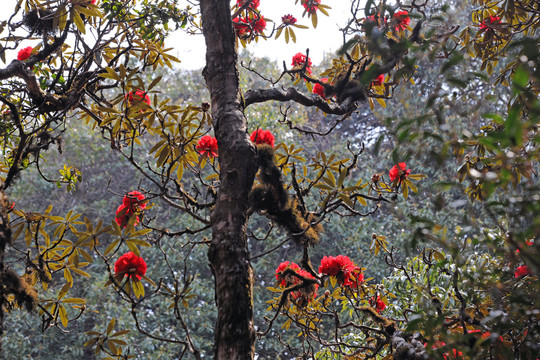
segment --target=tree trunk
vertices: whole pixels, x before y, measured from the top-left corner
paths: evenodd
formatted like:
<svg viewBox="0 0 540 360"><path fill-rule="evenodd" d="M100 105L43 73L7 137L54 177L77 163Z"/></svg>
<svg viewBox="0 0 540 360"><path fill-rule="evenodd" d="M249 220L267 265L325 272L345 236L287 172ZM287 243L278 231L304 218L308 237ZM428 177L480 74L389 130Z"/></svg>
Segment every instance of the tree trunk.
<svg viewBox="0 0 540 360"><path fill-rule="evenodd" d="M207 50L206 57L206 68L202 71L211 95L213 126L218 143L220 172L220 185L215 208L212 214L213 237L208 256L215 280L215 292L218 314L215 330L215 359L223 360L236 359L253 359L254 353L255 332L253 324L252 283L252 269L250 265L246 236L246 213L248 205L247 200L257 169L255 148L248 138L246 121L240 94L235 39L228 0L201 0L201 13L203 29Z"/></svg>

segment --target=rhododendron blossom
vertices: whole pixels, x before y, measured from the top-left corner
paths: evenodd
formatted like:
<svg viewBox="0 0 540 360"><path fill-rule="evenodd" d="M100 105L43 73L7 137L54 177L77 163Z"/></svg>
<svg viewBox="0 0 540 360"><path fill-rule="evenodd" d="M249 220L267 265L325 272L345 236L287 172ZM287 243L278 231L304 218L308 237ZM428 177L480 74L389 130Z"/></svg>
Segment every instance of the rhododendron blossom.
<svg viewBox="0 0 540 360"><path fill-rule="evenodd" d="M293 68L299 69L303 68L306 61L306 55L305 55L301 53L298 53L293 56L291 66L292 64ZM307 62L306 71L309 74L313 73L312 72L312 63L311 59L307 58Z"/></svg>
<svg viewBox="0 0 540 360"><path fill-rule="evenodd" d="M292 296L296 299L301 298L302 301L308 301L312 298L316 298L318 289L320 284L315 283L302 289L292 292ZM312 274L302 269L296 271L299 275L305 278L310 279L315 279ZM300 278L295 277L296 280L295 285L301 282Z"/></svg>
<svg viewBox="0 0 540 360"><path fill-rule="evenodd" d="M257 33L262 34L265 29L267 25L267 23L263 16L260 16L257 20L251 19L251 23L253 28L253 31Z"/></svg>
<svg viewBox="0 0 540 360"><path fill-rule="evenodd" d="M137 256L131 251L124 254L115 262L114 269L116 275L121 275L131 277L135 276L139 280L144 276L147 270L147 265L145 261L142 257Z"/></svg>
<svg viewBox="0 0 540 360"><path fill-rule="evenodd" d="M384 24L388 23L387 22L386 18L382 17L379 12L377 15L370 15L364 20L367 22L373 22L378 24L379 25Z"/></svg>
<svg viewBox="0 0 540 360"><path fill-rule="evenodd" d="M205 135L200 139L199 140L196 146L196 150L198 151L200 155L207 157L217 157L218 155L218 149L217 140L216 138L209 135Z"/></svg>
<svg viewBox="0 0 540 360"><path fill-rule="evenodd" d="M140 210L144 209L147 205L145 201L145 197L141 192L137 191L132 191L123 197L123 205L131 210L131 213L140 209Z"/></svg>
<svg viewBox="0 0 540 360"><path fill-rule="evenodd" d="M247 6L256 9L258 8L260 4L260 0L252 0L250 4ZM237 0L237 7L241 7L249 0Z"/></svg>
<svg viewBox="0 0 540 360"><path fill-rule="evenodd" d="M129 207L123 204L121 204L117 209L116 211L115 220L120 227L121 228L122 228L126 227L128 223L130 218L134 213ZM139 218L137 215L134 224L135 226L139 224Z"/></svg>
<svg viewBox="0 0 540 360"><path fill-rule="evenodd" d="M312 14L316 13L317 9L318 11L318 6L321 2L321 0L302 0L302 4L304 7L307 13Z"/></svg>
<svg viewBox="0 0 540 360"><path fill-rule="evenodd" d="M127 94L126 94L125 98L127 99L129 105L132 106L136 105L140 102L142 101L150 106L151 102L149 96L147 93L141 90L138 89L134 92L132 91Z"/></svg>
<svg viewBox="0 0 540 360"><path fill-rule="evenodd" d="M383 84L385 79L384 74L381 74L375 78L372 82L371 85L374 86L379 86Z"/></svg>
<svg viewBox="0 0 540 360"><path fill-rule="evenodd" d="M517 268L514 274L515 276L515 278L520 278L528 275L532 275L532 273L529 268L525 265L522 265Z"/></svg>
<svg viewBox="0 0 540 360"><path fill-rule="evenodd" d="M285 274L287 270L291 270L295 273L304 278L309 279L315 279L312 274L300 268L297 264L293 262L286 261L281 263L275 271L275 275L280 287L288 287L301 284L303 280L299 277L294 275L289 274ZM319 284L315 283L299 290L291 293L293 299L300 299L300 303L304 303L317 296L317 292Z"/></svg>
<svg viewBox="0 0 540 360"><path fill-rule="evenodd" d="M296 23L297 21L297 19L293 16L289 14L287 15L282 16L282 23L286 25L292 25Z"/></svg>
<svg viewBox="0 0 540 360"><path fill-rule="evenodd" d="M403 179L409 176L409 175L411 171L410 169L406 169L406 164L405 162L401 162L391 168L389 172L390 181L394 181L398 178L400 183L402 179Z"/></svg>
<svg viewBox="0 0 540 360"><path fill-rule="evenodd" d="M449 352L448 352L442 355L445 360L448 359L461 359L463 355L464 354L460 351L459 351L454 348ZM432 349L437 349L446 345L446 343L441 341L437 341L432 345ZM424 346L425 347L427 346L427 342Z"/></svg>
<svg viewBox="0 0 540 360"><path fill-rule="evenodd" d="M370 299L370 303L374 306L377 313L381 313L386 307L386 304L381 300L380 295L377 295L377 298L373 297L374 298Z"/></svg>
<svg viewBox="0 0 540 360"><path fill-rule="evenodd" d="M257 145L263 144L267 144L274 148L275 140L275 139L272 133L268 130L267 130L258 129L253 132L252 133L250 137L251 141Z"/></svg>
<svg viewBox="0 0 540 360"><path fill-rule="evenodd" d="M17 57L18 60L23 61L28 59L31 55L33 49L34 48L30 46L19 50Z"/></svg>
<svg viewBox="0 0 540 360"><path fill-rule="evenodd" d="M247 25L248 20L244 18L238 17L237 17L232 20L233 22L233 26L238 37L243 38L249 30L249 25Z"/></svg>
<svg viewBox="0 0 540 360"><path fill-rule="evenodd" d="M115 220L120 227L123 228L127 225L132 215L134 215L147 206L145 200L145 196L141 192L137 191L132 191L123 197L122 204L118 207L116 211ZM137 215L135 219L134 225L139 225L139 218Z"/></svg>
<svg viewBox="0 0 540 360"><path fill-rule="evenodd" d="M318 95L326 99L323 85L316 83L313 87L313 93ZM329 80L326 78L321 78L320 81L324 83L325 83Z"/></svg>
<svg viewBox="0 0 540 360"><path fill-rule="evenodd" d="M499 24L501 20L500 17L496 16L489 16L489 18L482 20L479 26L480 30L484 30L489 31L487 30L492 30L494 25L498 25Z"/></svg>
<svg viewBox="0 0 540 360"><path fill-rule="evenodd" d="M395 31L401 31L405 29L410 23L410 19L407 11L399 11L393 14L393 16L396 21Z"/></svg>
<svg viewBox="0 0 540 360"><path fill-rule="evenodd" d="M301 269L300 268L297 264L293 262L286 261L281 263L278 267L275 272L276 279L279 281L279 285L284 287L287 286L287 283L291 284L294 282L293 281L290 275L284 276L284 272L288 269L290 269L296 272Z"/></svg>
<svg viewBox="0 0 540 360"><path fill-rule="evenodd" d="M331 256L324 256L318 271L323 274L337 277L340 284L346 286L357 287L358 283L363 281L363 275L362 275L359 267L355 265L349 257L343 255L339 255L335 257Z"/></svg>

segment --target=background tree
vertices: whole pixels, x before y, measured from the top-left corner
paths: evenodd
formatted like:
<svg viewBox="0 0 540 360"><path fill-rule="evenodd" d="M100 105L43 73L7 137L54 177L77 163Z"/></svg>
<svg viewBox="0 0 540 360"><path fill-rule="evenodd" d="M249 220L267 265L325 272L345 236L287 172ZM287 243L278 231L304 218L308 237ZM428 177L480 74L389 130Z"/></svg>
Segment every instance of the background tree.
<svg viewBox="0 0 540 360"><path fill-rule="evenodd" d="M537 232L536 181L538 98L538 39L533 37L539 20L533 3L477 4L473 25L459 32L440 19L448 9L434 4L400 4L393 6L352 3L350 22L343 28L345 41L338 57L316 78L306 52L295 55L291 69L264 71L264 81L249 81L256 88L241 92L236 47L264 37L266 22L257 2L239 2L231 8L227 2L201 2L201 19L207 46L207 63L204 73L211 103L173 103L156 91L162 77L175 75L144 72L176 61L163 47L171 26L186 27L198 16L194 8L177 9L172 1L150 2L85 1L21 2L5 26L9 31L4 48L18 48L25 39L40 35L41 46L20 49L19 58L2 70L4 189L10 192L21 171L33 165L43 177L70 191L82 186L80 169L62 165L60 180L43 171L42 155L51 146L66 152L64 141L77 137L69 110L78 109L74 118L83 119L107 142L97 145L110 165L117 167L116 183L107 188L118 196L116 216L107 227L97 217L111 218L116 207L102 194L83 219L73 208L78 201L54 214L51 209L28 212L4 199L1 251L2 309L8 312L18 306L35 307L38 286L42 327L64 331L86 318L87 345L108 357L155 356L157 350L151 344L128 348L124 330L116 332L117 317L131 315L136 330L156 342L169 342L174 355L201 358L214 346L215 358L253 358L256 336L275 335L285 347L280 356L421 358L452 355L491 358L494 353L526 358L538 351L538 322L532 314L537 307ZM361 217L365 227L406 224L411 213L409 252L420 251L422 256L405 261L378 231L365 241L376 256L383 252L394 274L383 283L370 281L370 269L362 269L334 249L316 245L323 227L329 244L344 246L340 235L357 236L345 220ZM420 82L430 94L424 110L367 131L353 121L369 119L362 105L381 106L408 82ZM90 279L106 281L128 308L103 307L104 319L92 314L94 301L83 292ZM420 155L439 169L425 172L440 179L438 196L425 189L415 201L416 184L415 147L408 144L423 141ZM260 114L278 111L262 104L272 100L302 105L279 108L282 136L299 142L273 141L255 125ZM213 342L201 326L200 314L208 312L209 270L199 266L207 250L213 274L217 309ZM269 284L274 296L264 323L254 318L253 285ZM448 117L447 107L461 99L474 100L481 95L495 100L484 119L478 118L485 110L477 105ZM357 166L368 155L358 140L345 145L331 139L330 131L352 137L362 129L374 158L371 167ZM481 206L466 203L461 189L450 181L453 172L439 168L455 158L463 162L456 179L469 182L464 192ZM329 8L317 1L299 1L313 25ZM498 75L496 92L485 75L456 71L475 67L475 60L465 61L463 56L482 59L479 68ZM275 34L291 40L294 21L284 16ZM139 261L119 267L117 259L135 259L136 254L145 258L148 269ZM263 338L258 344L274 358L277 347ZM276 328L282 320L284 329L294 328L295 341ZM206 137L211 122L219 149ZM464 209L474 209L474 217L458 220ZM381 167L381 150L393 159ZM307 139L323 135L324 141L309 145ZM441 69L427 77L421 72L429 67ZM17 37L20 27L27 27L27 37ZM434 204L424 208L422 201L431 196ZM260 62L248 72L262 74ZM307 106L320 109L315 115L302 108ZM134 170L125 170L116 153ZM258 126L270 123L264 115ZM135 255L121 255L129 248ZM309 114L307 122L297 114Z"/></svg>

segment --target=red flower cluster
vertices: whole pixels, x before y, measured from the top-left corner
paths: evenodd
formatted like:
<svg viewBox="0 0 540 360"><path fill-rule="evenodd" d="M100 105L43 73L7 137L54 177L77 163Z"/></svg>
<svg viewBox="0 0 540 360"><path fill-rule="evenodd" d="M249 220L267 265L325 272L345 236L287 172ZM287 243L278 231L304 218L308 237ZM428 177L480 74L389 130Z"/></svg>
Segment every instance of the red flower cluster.
<svg viewBox="0 0 540 360"><path fill-rule="evenodd" d="M382 17L380 13L377 13L377 15L371 15L366 18L366 21L371 22L377 22L379 25L384 23L385 25L387 22L386 18Z"/></svg>
<svg viewBox="0 0 540 360"><path fill-rule="evenodd" d="M369 300L371 306L374 306L377 313L381 313L386 307L386 304L381 300L380 295L377 295L376 299L375 297L374 297Z"/></svg>
<svg viewBox="0 0 540 360"><path fill-rule="evenodd" d="M251 141L257 145L263 144L267 144L274 148L275 140L275 139L272 133L268 130L267 130L258 129L253 132L252 133L250 137Z"/></svg>
<svg viewBox="0 0 540 360"><path fill-rule="evenodd" d="M321 2L321 0L302 0L302 4L304 7L307 13L312 14L316 13L316 12L318 9L318 4L322 3Z"/></svg>
<svg viewBox="0 0 540 360"><path fill-rule="evenodd" d="M293 56L291 65L295 68L299 69L303 68L304 65L306 61L306 55L305 55L301 53L298 53ZM312 63L311 59L307 58L307 63L306 70L308 74L312 74Z"/></svg>
<svg viewBox="0 0 540 360"><path fill-rule="evenodd" d="M218 149L217 140L216 138L209 135L205 135L200 139L199 140L196 146L196 150L198 151L200 155L207 157L217 157L218 155Z"/></svg>
<svg viewBox="0 0 540 360"><path fill-rule="evenodd" d="M80 1L81 3L85 2L87 3L96 4L96 1L98 0L88 0L84 1ZM70 2L73 2L73 0L70 0Z"/></svg>
<svg viewBox="0 0 540 360"><path fill-rule="evenodd" d="M145 196L139 191L132 191L123 197L123 202L117 209L115 219L118 225L122 228L126 226L129 221L130 217L135 214L144 209L147 205L145 200ZM139 217L137 216L135 221L135 225L139 224Z"/></svg>
<svg viewBox="0 0 540 360"><path fill-rule="evenodd" d="M316 94L317 94L323 98L326 99L325 95L324 88L321 84L317 83L313 86L313 93ZM321 78L320 81L324 83L325 83L329 80L326 78Z"/></svg>
<svg viewBox="0 0 540 360"><path fill-rule="evenodd" d="M265 29L267 25L267 23L263 16L261 15L257 20L251 19L252 27L254 32L257 33L262 34Z"/></svg>
<svg viewBox="0 0 540 360"><path fill-rule="evenodd" d="M343 255L339 255L335 257L331 256L324 256L318 271L323 274L336 277L341 285L347 286L355 288L363 281L364 277L359 267L355 265L349 257Z"/></svg>
<svg viewBox="0 0 540 360"><path fill-rule="evenodd" d="M409 175L411 171L410 169L406 169L406 164L405 162L401 162L391 168L389 172L390 181L394 181L398 178L400 183L402 179L403 179L409 176Z"/></svg>
<svg viewBox="0 0 540 360"><path fill-rule="evenodd" d="M296 23L297 21L297 19L293 16L289 14L287 15L282 16L282 23L286 25L292 25Z"/></svg>
<svg viewBox="0 0 540 360"><path fill-rule="evenodd" d="M383 84L385 79L384 74L381 74L375 78L371 84L373 86L379 86Z"/></svg>
<svg viewBox="0 0 540 360"><path fill-rule="evenodd" d="M256 18L249 18L237 17L233 19L233 26L238 37L244 39L250 37L250 29L252 32L262 34L268 24L262 15Z"/></svg>
<svg viewBox="0 0 540 360"><path fill-rule="evenodd" d="M463 355L461 351L459 351L454 348L450 351L452 352L448 352L442 355L445 360L448 359L460 359L462 356ZM446 345L446 343L441 341L437 341L433 344L432 349L436 349L442 347ZM426 346L427 344L423 345Z"/></svg>
<svg viewBox="0 0 540 360"><path fill-rule="evenodd" d="M249 3L249 7L254 8L252 9L256 9L258 8L260 4L260 0L252 0L250 4ZM237 7L242 7L247 1L248 0L237 0Z"/></svg>
<svg viewBox="0 0 540 360"><path fill-rule="evenodd" d="M410 19L407 11L399 11L393 14L393 16L396 22L395 30L397 31L401 31L405 29L410 23Z"/></svg>
<svg viewBox="0 0 540 360"><path fill-rule="evenodd" d="M19 50L17 57L18 60L23 61L28 59L31 55L33 49L34 48L30 46Z"/></svg>
<svg viewBox="0 0 540 360"><path fill-rule="evenodd" d="M141 90L138 89L134 92L132 91L127 94L126 94L125 98L127 99L129 106L137 105L138 103L142 101L148 104L149 105L151 105L151 103L149 95L145 92Z"/></svg>
<svg viewBox="0 0 540 360"><path fill-rule="evenodd" d="M525 242L527 246L532 246L534 244L533 240L528 240ZM516 249L516 255L520 253L520 249Z"/></svg>
<svg viewBox="0 0 540 360"><path fill-rule="evenodd" d="M122 275L126 276L131 277L135 276L139 281L145 274L147 269L147 265L144 259L135 255L132 251L123 254L115 263L114 268L116 275Z"/></svg>
<svg viewBox="0 0 540 360"><path fill-rule="evenodd" d="M529 268L525 265L520 265L516 270L514 274L515 276L515 278L520 278L525 276L532 275L532 273Z"/></svg>
<svg viewBox="0 0 540 360"><path fill-rule="evenodd" d="M250 27L248 26L249 21L247 18L237 17L232 20L233 22L233 26L235 30L237 36L241 38L245 37L249 31Z"/></svg>
<svg viewBox="0 0 540 360"><path fill-rule="evenodd" d="M500 17L496 16L489 16L491 17L484 19L486 20L482 20L479 26L480 28L480 30L484 30L489 31L487 30L492 30L494 25L498 25L499 24L501 20Z"/></svg>
<svg viewBox="0 0 540 360"><path fill-rule="evenodd" d="M285 275L286 270L289 269L293 271L302 277L310 279L315 279L310 273L300 268L297 264L293 262L286 261L281 263L275 271L275 275L280 287L288 287L301 284L301 280L299 277L289 274ZM307 301L311 298L311 294L313 294L313 298L317 297L318 284L313 284L315 285L299 290L300 291L295 291L291 294L294 299L303 298L302 302Z"/></svg>
<svg viewBox="0 0 540 360"><path fill-rule="evenodd" d="M275 272L276 279L279 283L280 286L286 287L288 283L292 285L293 281L290 275L284 276L284 274L285 270L290 269L296 272L301 269L300 268L297 264L293 262L286 261L281 263L278 267Z"/></svg>

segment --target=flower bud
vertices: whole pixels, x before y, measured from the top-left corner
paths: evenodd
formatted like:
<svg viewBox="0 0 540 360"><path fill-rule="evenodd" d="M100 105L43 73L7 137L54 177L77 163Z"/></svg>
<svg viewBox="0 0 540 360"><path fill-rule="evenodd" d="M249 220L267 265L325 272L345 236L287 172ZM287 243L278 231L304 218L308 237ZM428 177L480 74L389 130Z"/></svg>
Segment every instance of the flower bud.
<svg viewBox="0 0 540 360"><path fill-rule="evenodd" d="M201 104L201 107L203 112L207 112L210 108L210 106L209 102L205 101Z"/></svg>
<svg viewBox="0 0 540 360"><path fill-rule="evenodd" d="M375 173L374 175L373 173L372 179L371 179L373 183L377 183L380 179L380 175L379 173Z"/></svg>

